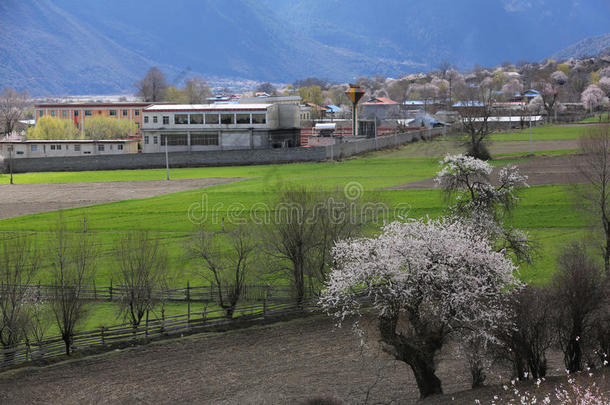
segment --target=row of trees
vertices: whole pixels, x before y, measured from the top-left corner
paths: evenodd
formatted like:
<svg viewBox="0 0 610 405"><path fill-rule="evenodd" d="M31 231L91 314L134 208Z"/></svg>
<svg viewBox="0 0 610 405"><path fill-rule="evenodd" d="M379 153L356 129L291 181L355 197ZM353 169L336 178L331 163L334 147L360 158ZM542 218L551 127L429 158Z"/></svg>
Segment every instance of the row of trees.
<svg viewBox="0 0 610 405"><path fill-rule="evenodd" d="M98 116L87 117L84 121L82 131L74 125L72 121L56 117L44 116L37 119L36 126L28 128L26 135L27 139L38 140L71 139L105 140L114 139L123 139L136 132L137 127L133 121L115 119L110 117Z"/></svg>
<svg viewBox="0 0 610 405"><path fill-rule="evenodd" d="M201 283L211 285L216 291L216 304L224 310L227 318L232 318L240 301L246 284L279 276L293 283L295 301L301 305L308 296L319 291L326 279L331 263L330 251L336 241L356 235L366 221L366 214L374 219L374 212L363 213L360 200L344 193L323 191L314 192L303 187L284 187L275 200L269 202L274 209L259 212L261 217L257 224L249 223L244 219L231 230L214 231L203 225L197 225L185 247L183 255L201 277ZM100 260L99 242L93 234L69 231L61 215L45 248L36 245L31 237L6 233L0 241L0 342L6 350L23 341L41 342L52 323L59 330L66 347L66 353L70 354L74 332L84 324L89 303L82 298L85 290L94 283L96 268ZM122 287L117 316L137 328L149 312L159 309L164 313L164 293L177 273L169 265L168 252L157 235L135 230L119 237L112 248L112 278ZM49 299L40 296L33 279L40 275L43 268L47 267L53 287Z"/></svg>

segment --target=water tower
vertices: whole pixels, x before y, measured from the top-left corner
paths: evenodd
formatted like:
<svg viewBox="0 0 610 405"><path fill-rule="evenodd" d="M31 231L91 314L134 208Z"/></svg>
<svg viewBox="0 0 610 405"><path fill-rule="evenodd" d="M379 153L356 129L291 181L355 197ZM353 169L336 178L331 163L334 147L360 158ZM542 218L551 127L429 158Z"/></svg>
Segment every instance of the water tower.
<svg viewBox="0 0 610 405"><path fill-rule="evenodd" d="M352 134L357 137L358 133L358 113L357 105L359 101L365 93L358 85L353 84L349 84L350 87L345 93L350 100L351 100L353 104L353 108L352 121L353 119L352 128Z"/></svg>

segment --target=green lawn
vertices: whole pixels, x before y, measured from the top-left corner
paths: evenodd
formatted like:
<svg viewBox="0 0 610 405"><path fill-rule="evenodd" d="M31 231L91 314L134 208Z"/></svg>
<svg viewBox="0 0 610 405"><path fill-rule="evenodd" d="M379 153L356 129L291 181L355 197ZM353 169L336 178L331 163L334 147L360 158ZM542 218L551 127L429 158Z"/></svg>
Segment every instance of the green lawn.
<svg viewBox="0 0 610 405"><path fill-rule="evenodd" d="M136 229L145 229L158 233L170 252L173 287L184 287L188 281L193 285L207 284L198 271L198 263L186 259L184 247L194 226L190 219L204 217L204 221L211 229L220 229L221 218L225 218L227 228L231 228L233 219L249 216L253 205L272 201L277 189L284 183L296 183L332 189L342 189L346 184L354 181L361 184L366 199L387 203L388 209L387 217L379 219L379 225L395 218L395 207L406 207L410 217L439 216L444 212L446 205L439 190L384 190L385 188L431 177L437 172L439 159L448 150L455 149L456 142L438 140L408 145L394 150L375 152L362 157L336 162L209 168L172 169L172 178L229 177L249 177L242 181L139 200L132 200L66 210L63 215L71 231L82 237L94 238L102 255L96 277L96 285L108 285L116 268L113 248L121 234ZM521 266L521 279L537 283L547 283L556 268L557 253L563 243L586 234L587 220L580 211L574 209L572 188L565 186L535 186L520 192L521 201L512 218L513 224L525 230L540 247L538 256L532 265ZM104 181L164 179L165 170L124 170L68 173L38 173L16 174L16 183ZM35 234L41 249L47 248L50 235L49 231L57 219L57 213L53 212L0 220L0 231L19 231ZM115 304L103 303L96 305L84 329L97 327L104 323L117 323ZM580 127L542 127L534 129L537 139L573 139L579 136ZM250 282L287 283L288 279L277 274L267 275L264 261ZM505 136L513 140L529 136L528 132L492 136L499 144ZM532 157L493 160L494 165L521 161ZM38 277L42 283L51 281L47 267ZM87 217L88 231L86 235L81 232L83 217ZM171 311L184 312L182 305L176 303ZM567 153L563 151L551 150L537 153L550 154Z"/></svg>
<svg viewBox="0 0 610 405"><path fill-rule="evenodd" d="M608 122L610 121L610 115L607 111L606 113L598 114L597 114L591 117L586 118L578 122L581 123L589 123Z"/></svg>
<svg viewBox="0 0 610 405"><path fill-rule="evenodd" d="M576 126L540 126L532 128L532 137L534 141L562 140L573 139L578 139L586 129L586 127ZM493 141L529 141L530 137L530 132L528 128L524 130L515 132L492 134L490 138Z"/></svg>

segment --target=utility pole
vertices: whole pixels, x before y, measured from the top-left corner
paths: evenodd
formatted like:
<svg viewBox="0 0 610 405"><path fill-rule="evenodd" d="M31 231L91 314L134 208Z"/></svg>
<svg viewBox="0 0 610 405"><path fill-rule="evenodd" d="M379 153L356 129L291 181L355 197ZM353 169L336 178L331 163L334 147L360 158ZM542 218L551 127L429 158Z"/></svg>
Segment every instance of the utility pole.
<svg viewBox="0 0 610 405"><path fill-rule="evenodd" d="M166 167L166 180L169 181L170 179L169 168L168 149L168 139L167 135L161 135L164 137L165 145L165 149Z"/></svg>
<svg viewBox="0 0 610 405"><path fill-rule="evenodd" d="M13 183L14 185L13 180L12 154L14 146L13 145L9 145L8 147L9 151L9 164L10 178L10 182L11 186Z"/></svg>
<svg viewBox="0 0 610 405"><path fill-rule="evenodd" d="M533 154L533 142L532 125L532 118L531 113L530 111L529 120L530 138L530 154Z"/></svg>

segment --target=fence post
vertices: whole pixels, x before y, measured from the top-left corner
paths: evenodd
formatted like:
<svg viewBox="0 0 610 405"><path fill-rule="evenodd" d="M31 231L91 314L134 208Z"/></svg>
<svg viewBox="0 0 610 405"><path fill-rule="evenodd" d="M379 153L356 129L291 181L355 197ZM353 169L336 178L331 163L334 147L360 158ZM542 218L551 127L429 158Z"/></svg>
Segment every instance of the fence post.
<svg viewBox="0 0 610 405"><path fill-rule="evenodd" d="M149 310L146 311L145 329L145 336L148 337L149 323Z"/></svg>
<svg viewBox="0 0 610 405"><path fill-rule="evenodd" d="M97 300L97 293L96 284L95 280L93 280L93 284L94 296L94 300Z"/></svg>
<svg viewBox="0 0 610 405"><path fill-rule="evenodd" d="M191 310L190 291L190 283L187 279L186 295L187 305L187 322L188 326L190 326L191 320Z"/></svg>
<svg viewBox="0 0 610 405"><path fill-rule="evenodd" d="M104 336L105 327L103 326L101 326L101 338L102 346L105 346L105 334Z"/></svg>
<svg viewBox="0 0 610 405"><path fill-rule="evenodd" d="M112 278L110 280L109 293L110 301L112 301L113 295Z"/></svg>

